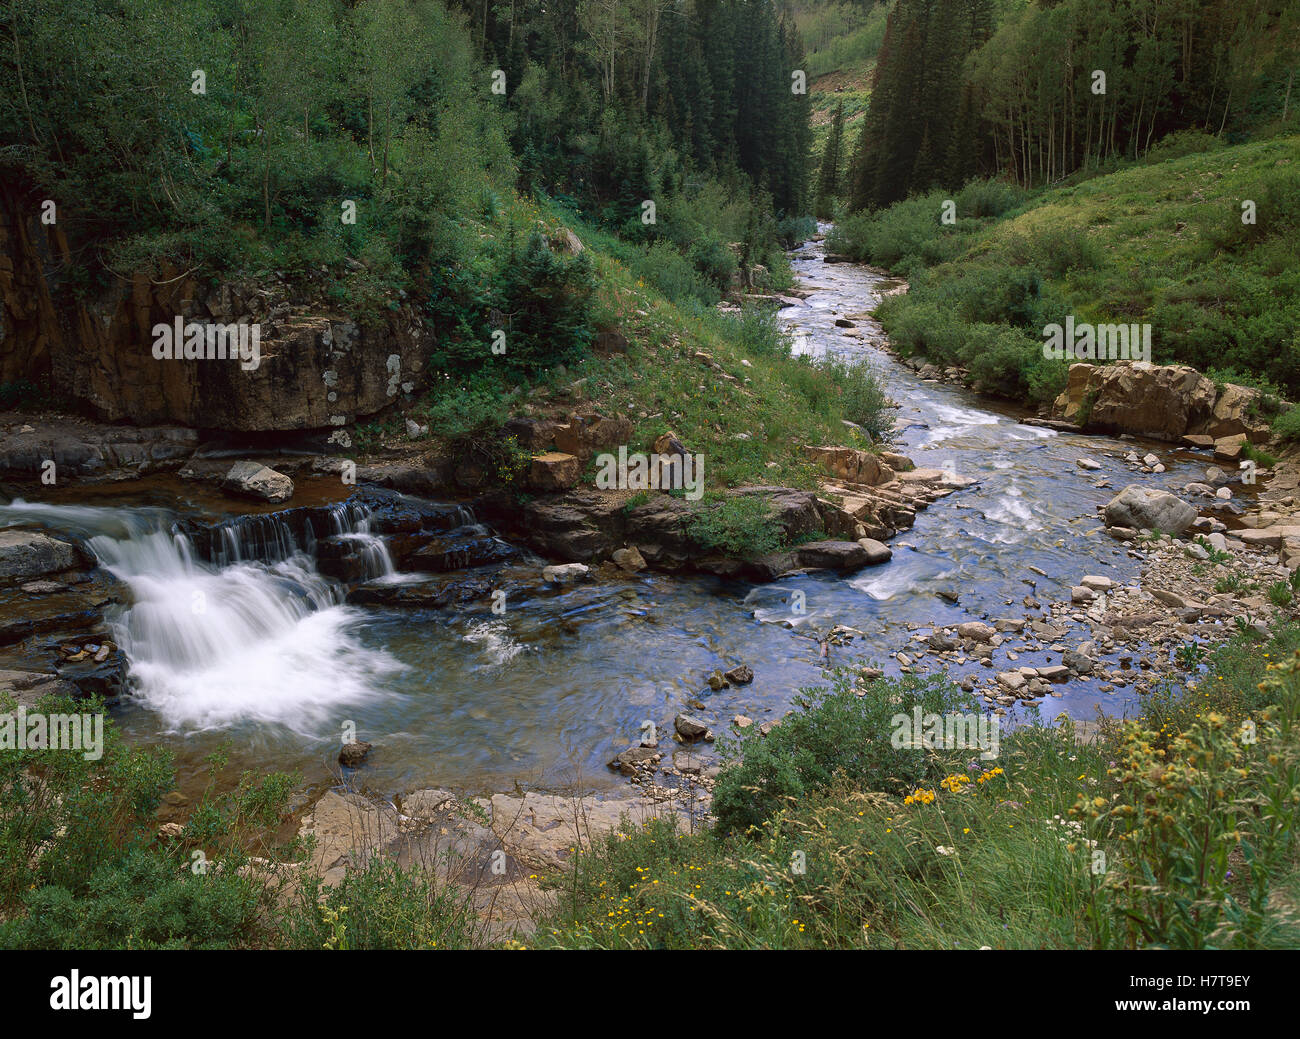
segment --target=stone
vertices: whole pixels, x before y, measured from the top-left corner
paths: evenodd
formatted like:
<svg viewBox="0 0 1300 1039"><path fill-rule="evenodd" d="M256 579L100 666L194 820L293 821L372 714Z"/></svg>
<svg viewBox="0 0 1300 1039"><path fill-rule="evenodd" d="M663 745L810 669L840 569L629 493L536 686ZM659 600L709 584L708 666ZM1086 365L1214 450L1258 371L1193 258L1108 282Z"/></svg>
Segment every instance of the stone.
<svg viewBox="0 0 1300 1039"><path fill-rule="evenodd" d="M551 565L544 567L542 575L544 580L551 583L566 584L575 582L588 574L590 569L587 565L579 563L561 564Z"/></svg>
<svg viewBox="0 0 1300 1039"><path fill-rule="evenodd" d="M1071 421L1086 419L1086 429L1130 434L1175 442L1211 419L1216 395L1215 383L1186 365L1155 365L1142 361L1121 361L1102 365L1077 363L1070 366L1066 390L1056 399L1053 408L1055 417Z"/></svg>
<svg viewBox="0 0 1300 1039"><path fill-rule="evenodd" d="M892 557L892 549L887 545L879 541L869 538L859 538L856 543L867 552L867 565L877 565L889 561Z"/></svg>
<svg viewBox="0 0 1300 1039"><path fill-rule="evenodd" d="M548 452L535 456L530 460L527 481L528 486L532 489L544 492L560 492L568 490L576 486L581 475L581 463L575 455L557 451Z"/></svg>
<svg viewBox="0 0 1300 1039"><path fill-rule="evenodd" d="M1094 665L1092 658L1078 651L1066 649L1062 655L1062 665L1071 672L1082 674L1088 674L1092 672Z"/></svg>
<svg viewBox="0 0 1300 1039"><path fill-rule="evenodd" d="M736 715L732 720L733 725L738 729L744 730L753 725L753 720L747 716L741 715Z"/></svg>
<svg viewBox="0 0 1300 1039"><path fill-rule="evenodd" d="M1105 506L1104 514L1106 526L1156 530L1175 535L1181 535L1197 517L1196 509L1168 492L1132 485L1123 490Z"/></svg>
<svg viewBox="0 0 1300 1039"><path fill-rule="evenodd" d="M1101 469L1101 464L1093 459L1085 457L1076 458L1076 465L1080 468L1091 471Z"/></svg>
<svg viewBox="0 0 1300 1039"><path fill-rule="evenodd" d="M354 741L343 745L338 756L339 763L345 767L353 769L360 767L367 757L373 745L369 742L363 741Z"/></svg>
<svg viewBox="0 0 1300 1039"><path fill-rule="evenodd" d="M1074 603L1089 603L1093 601L1095 597L1095 593L1092 589L1081 586L1075 586L1071 588L1071 601Z"/></svg>
<svg viewBox="0 0 1300 1039"><path fill-rule="evenodd" d="M235 463L227 473L221 485L223 491L243 497L261 500L273 504L280 504L290 500L295 492L291 478L255 461L244 460Z"/></svg>
<svg viewBox="0 0 1300 1039"><path fill-rule="evenodd" d="M618 754L609 762L608 766L624 775L633 776L640 772L656 765L662 758L662 754L653 748L637 746L623 751Z"/></svg>
<svg viewBox="0 0 1300 1039"><path fill-rule="evenodd" d="M683 713L679 713L674 720L674 727L676 731L685 741L690 742L701 740L712 741L713 737L712 731L701 721Z"/></svg>
<svg viewBox="0 0 1300 1039"><path fill-rule="evenodd" d="M832 475L846 482L873 486L890 482L895 476L894 470L879 456L868 451L844 447L819 447L805 446L803 450L806 457L819 464Z"/></svg>
<svg viewBox="0 0 1300 1039"><path fill-rule="evenodd" d="M68 570L95 566L94 557L79 546L39 531L18 529L0 530L0 580L19 582L38 578Z"/></svg>
<svg viewBox="0 0 1300 1039"><path fill-rule="evenodd" d="M751 683L754 679L754 674L751 668L746 665L741 664L725 672L724 675L727 681L735 685L743 685Z"/></svg>
<svg viewBox="0 0 1300 1039"><path fill-rule="evenodd" d="M1096 591L1109 591L1114 585L1112 579L1102 576L1085 576L1080 580L1080 584L1089 589Z"/></svg>
<svg viewBox="0 0 1300 1039"><path fill-rule="evenodd" d="M623 570L630 573L636 573L645 569L647 565L645 560L637 548L633 547L617 550L612 555L613 562Z"/></svg>
<svg viewBox="0 0 1300 1039"><path fill-rule="evenodd" d="M958 635L964 639L970 639L977 642L986 643L990 641L996 633L994 628L984 623L976 621L960 623L956 629Z"/></svg>
<svg viewBox="0 0 1300 1039"><path fill-rule="evenodd" d="M418 820L427 820L433 818L454 804L454 795L449 791L437 789L421 789L405 795L401 799L400 808L403 814Z"/></svg>

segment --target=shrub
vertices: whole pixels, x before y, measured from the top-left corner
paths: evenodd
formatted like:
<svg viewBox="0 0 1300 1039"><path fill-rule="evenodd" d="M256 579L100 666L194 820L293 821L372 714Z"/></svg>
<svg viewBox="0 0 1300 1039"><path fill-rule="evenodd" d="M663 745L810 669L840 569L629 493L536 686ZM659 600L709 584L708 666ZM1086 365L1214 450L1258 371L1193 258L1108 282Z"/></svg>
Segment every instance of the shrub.
<svg viewBox="0 0 1300 1039"><path fill-rule="evenodd" d="M804 710L787 716L765 738L757 733L722 747L726 763L715 788L713 806L719 832L745 832L750 826L759 826L777 810L842 780L860 789L902 794L929 780L937 781L964 753L892 747L893 716L910 713L918 705L924 714L949 712L969 699L946 680L906 678L892 684L879 680L865 684L859 696L853 685L854 673L841 670L834 677L832 686L802 691L799 704Z"/></svg>
<svg viewBox="0 0 1300 1039"><path fill-rule="evenodd" d="M691 513L686 524L686 533L705 550L736 558L754 558L777 550L783 542L783 533L768 501L760 495L735 495L727 497L706 497Z"/></svg>

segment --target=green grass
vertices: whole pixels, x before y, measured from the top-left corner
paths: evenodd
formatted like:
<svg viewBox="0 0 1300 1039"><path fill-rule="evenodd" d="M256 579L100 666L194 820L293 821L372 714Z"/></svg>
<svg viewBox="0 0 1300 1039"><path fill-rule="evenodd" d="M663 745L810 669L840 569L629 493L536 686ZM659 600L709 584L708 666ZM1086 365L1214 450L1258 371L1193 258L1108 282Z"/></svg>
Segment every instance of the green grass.
<svg viewBox="0 0 1300 1039"><path fill-rule="evenodd" d="M884 327L906 348L982 371L976 377L988 389L1021 399L1046 400L1063 384L1065 362L1046 362L1041 358L1042 328L1073 314L1079 323L1151 323L1154 361L1216 370L1294 396L1300 389L1300 270L1293 262L1295 236L1300 230L1300 137L1291 135L1228 147L1170 147L1145 161L1106 173L1080 174L1063 185L1016 199L1011 189L991 206L977 207L970 186L955 193L933 192L878 213L848 217L832 238L832 247L910 277L911 292L885 301L879 312ZM940 224L940 207L945 198L957 201L957 225ZM981 331L988 323L1020 335L1019 341ZM1256 224L1242 224L1244 201L1256 203ZM1278 419L1287 432L1300 423L1290 412Z"/></svg>

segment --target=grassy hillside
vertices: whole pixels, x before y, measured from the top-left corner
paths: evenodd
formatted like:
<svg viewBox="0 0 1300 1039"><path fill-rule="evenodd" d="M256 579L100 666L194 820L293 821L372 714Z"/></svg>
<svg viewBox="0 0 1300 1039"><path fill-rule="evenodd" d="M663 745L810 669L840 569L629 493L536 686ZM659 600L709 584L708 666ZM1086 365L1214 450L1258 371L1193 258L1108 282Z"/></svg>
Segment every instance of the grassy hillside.
<svg viewBox="0 0 1300 1039"><path fill-rule="evenodd" d="M968 367L982 387L1022 399L1047 400L1060 390L1067 366L1041 359L1042 327L1073 314L1077 321L1149 322L1153 327L1153 361L1184 362L1233 380L1274 386L1292 397L1300 390L1300 273L1295 263L1295 237L1300 227L1300 137L1289 135L1228 147L1206 134L1184 134L1171 137L1144 162L1090 175L1078 175L1058 187L1031 193L1000 183L977 183L955 192L934 191L875 213L857 213L838 226L831 245L861 260L885 266L911 279L912 291L883 305L879 316L900 350L921 352L941 363ZM956 225L941 223L942 204L956 202ZM1254 202L1255 223L1243 222L1243 203Z"/></svg>
<svg viewBox="0 0 1300 1039"><path fill-rule="evenodd" d="M635 429L631 450L649 449L657 436L671 429L691 451L706 455L705 481L711 487L775 483L809 488L816 485L817 473L800 452L804 444L868 442L843 424L852 421L873 441L888 437L893 416L867 368L790 356L790 342L776 322L773 309L748 305L737 314L717 311L718 289L673 249L631 244L554 208L534 211L533 219L547 238L570 226L584 243L592 274L591 325L620 331L627 341L627 353L586 353L577 360L523 376L483 365L474 376L439 379L414 415L437 443L454 448L457 440L495 438L503 421L514 415L562 418L578 408L631 418ZM405 440L403 415L362 429L362 445L375 452L388 439ZM784 256L777 252L757 279L773 290L787 287L793 279Z"/></svg>

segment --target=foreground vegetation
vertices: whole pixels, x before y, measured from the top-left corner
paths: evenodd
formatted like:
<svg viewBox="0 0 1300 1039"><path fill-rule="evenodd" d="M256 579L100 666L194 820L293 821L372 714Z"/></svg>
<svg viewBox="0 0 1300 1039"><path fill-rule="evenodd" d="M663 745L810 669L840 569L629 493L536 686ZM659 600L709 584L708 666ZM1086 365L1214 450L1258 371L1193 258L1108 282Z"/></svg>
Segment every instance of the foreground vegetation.
<svg viewBox="0 0 1300 1039"><path fill-rule="evenodd" d="M970 710L969 697L941 679L864 680L851 668L801 698L801 709L769 734L732 744L715 792L716 823L702 833L684 833L665 820L632 823L579 852L571 872L550 878L559 902L534 933L505 944L552 948L1230 948L1293 947L1300 938L1300 847L1300 627L1288 624L1266 641L1244 634L1215 652L1195 679L1146 698L1134 720L1105 722L1093 740L1079 743L1072 729L1029 724L1004 734L994 760L973 751L919 750L890 744L893 715ZM213 762L213 783L180 833L159 836L153 814L174 779L165 754L127 748L109 725L104 759L31 751L0 755L0 948L456 948L497 944L459 889L440 885L437 875L377 858L328 892L294 865L307 857L301 841L276 841L295 782L289 775L248 776L219 791L220 760Z"/></svg>

